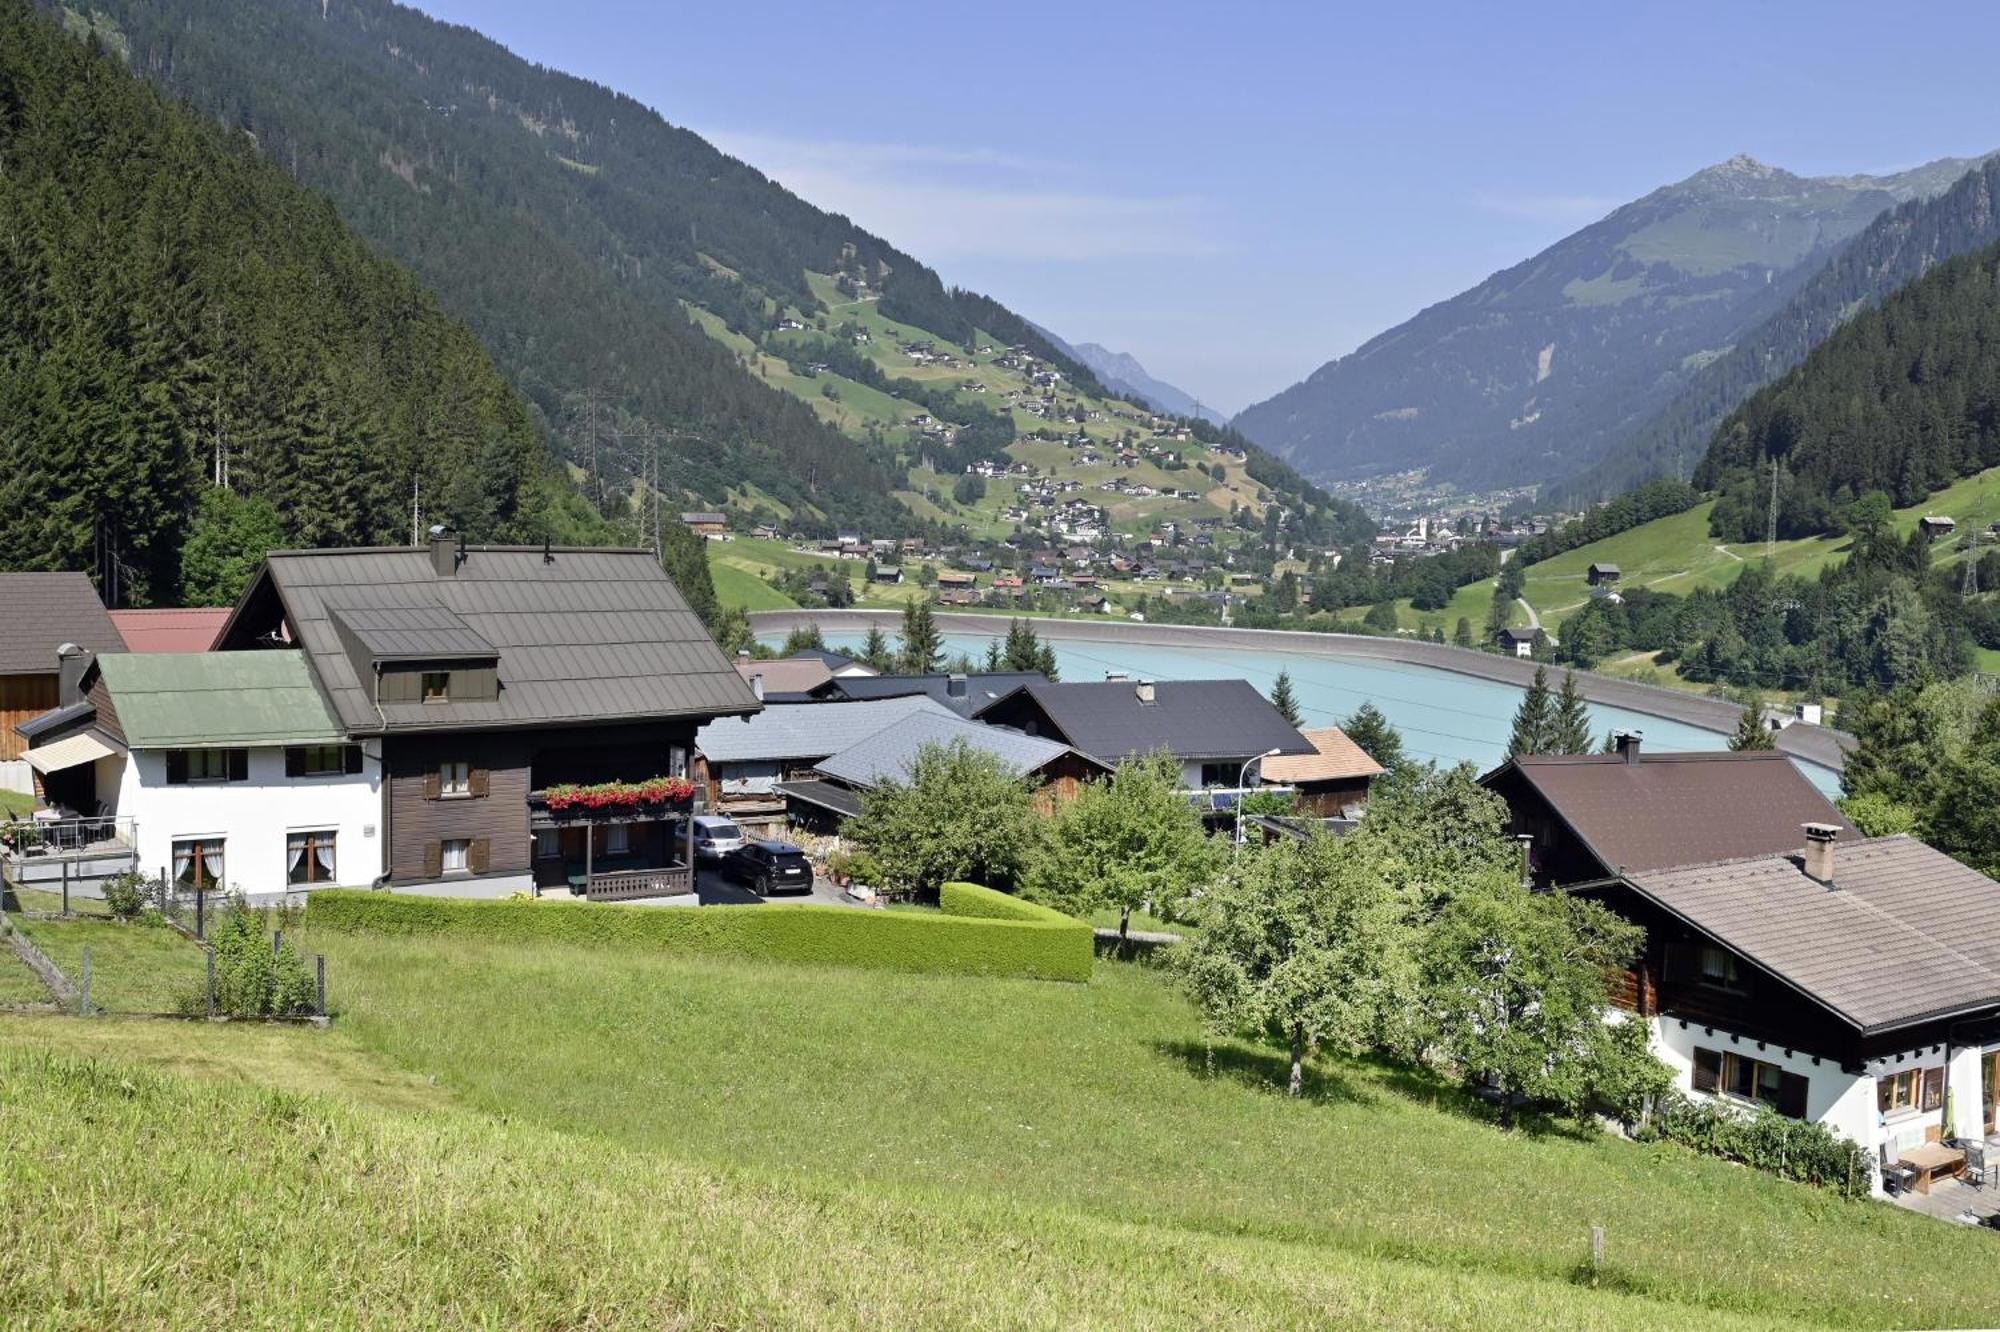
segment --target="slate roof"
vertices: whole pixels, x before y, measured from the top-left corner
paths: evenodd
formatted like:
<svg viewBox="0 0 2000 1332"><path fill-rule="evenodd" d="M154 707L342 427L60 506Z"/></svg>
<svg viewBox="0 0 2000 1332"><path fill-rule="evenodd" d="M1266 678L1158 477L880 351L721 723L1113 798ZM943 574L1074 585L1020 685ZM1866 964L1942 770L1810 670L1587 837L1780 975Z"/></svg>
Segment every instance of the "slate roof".
<svg viewBox="0 0 2000 1332"><path fill-rule="evenodd" d="M87 575L79 572L0 572L0 675L52 675L58 672L56 649L68 641L95 653L123 652L125 644Z"/></svg>
<svg viewBox="0 0 2000 1332"><path fill-rule="evenodd" d="M259 619L274 592L321 689L350 734L559 725L750 712L758 704L648 550L471 546L454 574L439 575L425 548L371 548L273 553L244 596L219 641L243 647L265 627ZM343 650L332 613L336 607L347 622L371 621L374 611L415 611L429 628L382 629L434 646L458 634L440 609L498 654L498 699L375 705L370 684Z"/></svg>
<svg viewBox="0 0 2000 1332"><path fill-rule="evenodd" d="M824 759L895 723L919 714L953 715L929 698L920 696L856 702L778 703L748 717L718 718L697 730L695 746L712 764L781 759Z"/></svg>
<svg viewBox="0 0 2000 1332"><path fill-rule="evenodd" d="M1028 695L1074 749L1107 764L1164 748L1183 761L1239 759L1274 749L1282 754L1303 755L1315 753L1313 746L1247 680L1228 679L1203 681L1163 681L1153 684L1154 702L1141 702L1135 681L1028 683L1015 693Z"/></svg>
<svg viewBox="0 0 2000 1332"><path fill-rule="evenodd" d="M1781 853L1802 845L1801 825L1810 822L1843 825L1842 837L1853 838L1845 817L1802 775L1784 752L1774 751L1641 753L1636 764L1617 754L1517 757L1480 780L1489 786L1510 770L1517 771L1610 873Z"/></svg>
<svg viewBox="0 0 2000 1332"><path fill-rule="evenodd" d="M1337 726L1303 729L1300 733L1312 746L1314 753L1301 756L1281 755L1264 760L1258 769L1266 783L1291 784L1373 777L1383 772L1383 768Z"/></svg>
<svg viewBox="0 0 2000 1332"><path fill-rule="evenodd" d="M1027 683L1049 683L1040 672L976 672L965 675L966 691L962 696L950 693L951 674L945 673L902 675L889 674L857 677L836 677L826 688L832 695L849 699L873 699L919 695L926 696L962 716L970 716Z"/></svg>
<svg viewBox="0 0 2000 1332"><path fill-rule="evenodd" d="M128 652L199 652L208 650L231 613L228 607L119 609L108 612Z"/></svg>
<svg viewBox="0 0 2000 1332"><path fill-rule="evenodd" d="M294 650L236 652L109 654L98 657L96 666L115 705L119 727L129 748L216 748L339 743L346 735L313 684L304 655Z"/></svg>
<svg viewBox="0 0 2000 1332"><path fill-rule="evenodd" d="M843 817L855 817L863 812L860 793L835 782L819 779L804 779L774 783L774 789L784 795L832 812Z"/></svg>
<svg viewBox="0 0 2000 1332"><path fill-rule="evenodd" d="M1835 848L1833 890L1806 875L1797 855L1780 855L1628 874L1632 888L1815 999L1863 1031L1888 1028L2000 1002L2000 885L1920 841L1899 836L1839 842Z"/></svg>
<svg viewBox="0 0 2000 1332"><path fill-rule="evenodd" d="M1017 776L1032 773L1070 752L1069 747L1058 742L968 721L943 713L917 712L894 723L817 763L819 773L856 788L871 788L885 779L904 780L925 744L949 745L961 741L976 749L995 755Z"/></svg>

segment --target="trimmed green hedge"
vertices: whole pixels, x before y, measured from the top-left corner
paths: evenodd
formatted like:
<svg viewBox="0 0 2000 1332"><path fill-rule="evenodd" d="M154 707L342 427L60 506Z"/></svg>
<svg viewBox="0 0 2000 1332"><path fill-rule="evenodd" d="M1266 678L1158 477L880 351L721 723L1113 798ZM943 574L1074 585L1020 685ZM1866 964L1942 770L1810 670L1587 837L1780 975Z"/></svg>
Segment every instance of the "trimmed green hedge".
<svg viewBox="0 0 2000 1332"><path fill-rule="evenodd" d="M783 904L647 907L557 901L456 899L366 890L322 890L308 896L307 928L412 936L452 936L511 942L555 942L647 948L775 961L855 966L904 971L1088 981L1093 958L1093 933L1086 923L974 884L945 884L939 913L877 910L821 904Z"/></svg>

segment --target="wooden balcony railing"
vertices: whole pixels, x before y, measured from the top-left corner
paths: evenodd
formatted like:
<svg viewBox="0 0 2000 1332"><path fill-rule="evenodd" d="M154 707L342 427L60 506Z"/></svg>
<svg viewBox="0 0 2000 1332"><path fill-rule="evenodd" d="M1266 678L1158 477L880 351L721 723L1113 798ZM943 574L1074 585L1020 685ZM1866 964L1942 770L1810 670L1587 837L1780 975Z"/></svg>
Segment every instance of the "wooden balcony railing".
<svg viewBox="0 0 2000 1332"><path fill-rule="evenodd" d="M596 901L612 901L664 896L684 895L694 892L693 870L688 866L628 869L591 873L584 884L584 897Z"/></svg>

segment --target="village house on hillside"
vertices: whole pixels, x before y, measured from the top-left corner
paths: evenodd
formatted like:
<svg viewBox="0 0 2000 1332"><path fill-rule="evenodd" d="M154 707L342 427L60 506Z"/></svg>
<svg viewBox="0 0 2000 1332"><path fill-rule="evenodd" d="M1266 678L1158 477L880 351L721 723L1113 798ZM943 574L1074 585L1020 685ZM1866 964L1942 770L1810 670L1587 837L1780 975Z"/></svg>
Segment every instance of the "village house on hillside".
<svg viewBox="0 0 2000 1332"><path fill-rule="evenodd" d="M245 592L218 641L218 650L298 652L347 739L381 755L383 867L387 883L467 895L496 896L527 888L563 888L596 898L655 896L692 890L688 845L693 737L697 727L717 717L755 712L760 705L650 553L642 550L468 547L437 533L427 547L273 553ZM570 787L619 782L610 798L585 805L570 798Z"/></svg>
<svg viewBox="0 0 2000 1332"><path fill-rule="evenodd" d="M15 727L57 706L61 696L62 663L58 651L69 644L87 653L123 651L125 644L87 575L75 572L0 573L0 655L0 762L19 759L28 746ZM71 669L80 674L80 660Z"/></svg>
<svg viewBox="0 0 2000 1332"><path fill-rule="evenodd" d="M1358 818L1365 807L1372 781L1386 770L1337 726L1302 729L1300 733L1315 751L1306 755L1280 755L1263 759L1258 772L1265 784L1293 788L1298 794L1298 812L1321 818Z"/></svg>
<svg viewBox="0 0 2000 1332"><path fill-rule="evenodd" d="M696 733L696 779L705 787L707 808L755 832L777 835L786 827L786 797L776 788L783 781L811 778L816 764L872 735L920 715L953 716L951 710L921 692L858 702L775 703L752 715L725 717L708 723Z"/></svg>

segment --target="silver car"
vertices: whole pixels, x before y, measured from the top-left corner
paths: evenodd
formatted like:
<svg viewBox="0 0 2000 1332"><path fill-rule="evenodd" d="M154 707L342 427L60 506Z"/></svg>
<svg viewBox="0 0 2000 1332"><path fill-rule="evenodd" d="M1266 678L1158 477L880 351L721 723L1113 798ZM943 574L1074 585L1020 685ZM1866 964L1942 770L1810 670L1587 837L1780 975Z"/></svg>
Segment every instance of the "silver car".
<svg viewBox="0 0 2000 1332"><path fill-rule="evenodd" d="M741 829L730 819L720 816L696 816L693 821L694 848L697 861L719 861L728 854L741 848L746 843Z"/></svg>

